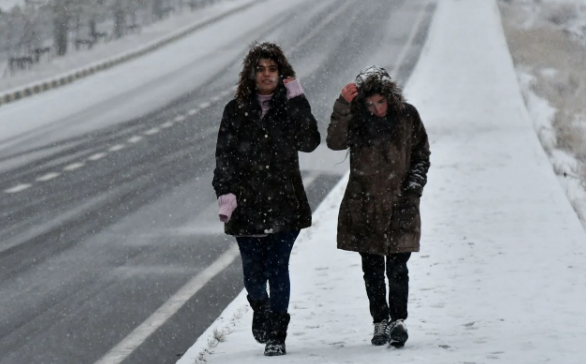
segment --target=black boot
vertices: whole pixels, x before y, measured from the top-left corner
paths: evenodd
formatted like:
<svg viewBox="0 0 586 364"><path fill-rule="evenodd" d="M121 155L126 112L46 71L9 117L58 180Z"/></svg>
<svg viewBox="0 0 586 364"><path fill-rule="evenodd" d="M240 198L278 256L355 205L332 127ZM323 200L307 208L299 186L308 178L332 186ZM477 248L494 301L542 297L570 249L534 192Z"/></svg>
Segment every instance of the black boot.
<svg viewBox="0 0 586 364"><path fill-rule="evenodd" d="M371 338L371 343L376 346L386 345L389 341L389 336L387 332L386 333L388 324L387 320L382 320L381 322L377 323L374 324L374 334L372 340Z"/></svg>
<svg viewBox="0 0 586 364"><path fill-rule="evenodd" d="M269 314L269 321L267 329L268 340L265 349L264 356L280 356L286 354L286 347L285 343L288 325L290 321L290 315L287 313L270 313Z"/></svg>
<svg viewBox="0 0 586 364"><path fill-rule="evenodd" d="M269 298L267 296L265 299L258 301L253 300L248 296L246 296L253 311L252 332L254 337L256 341L263 344L267 342L267 325L269 317L268 316L270 312L269 302Z"/></svg>
<svg viewBox="0 0 586 364"><path fill-rule="evenodd" d="M389 341L390 345L395 346L393 347L399 348L403 347L408 339L408 331L403 319L399 319L389 323L385 331L389 337Z"/></svg>

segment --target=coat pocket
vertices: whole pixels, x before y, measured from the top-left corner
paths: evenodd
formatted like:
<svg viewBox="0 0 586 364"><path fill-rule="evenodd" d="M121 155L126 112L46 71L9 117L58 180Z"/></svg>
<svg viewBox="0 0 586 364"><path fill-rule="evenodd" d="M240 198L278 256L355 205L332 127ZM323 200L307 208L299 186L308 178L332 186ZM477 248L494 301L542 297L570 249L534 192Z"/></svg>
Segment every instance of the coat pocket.
<svg viewBox="0 0 586 364"><path fill-rule="evenodd" d="M394 207L393 214L393 228L403 232L419 232L421 223L420 219L419 204L420 200L418 197L402 197Z"/></svg>

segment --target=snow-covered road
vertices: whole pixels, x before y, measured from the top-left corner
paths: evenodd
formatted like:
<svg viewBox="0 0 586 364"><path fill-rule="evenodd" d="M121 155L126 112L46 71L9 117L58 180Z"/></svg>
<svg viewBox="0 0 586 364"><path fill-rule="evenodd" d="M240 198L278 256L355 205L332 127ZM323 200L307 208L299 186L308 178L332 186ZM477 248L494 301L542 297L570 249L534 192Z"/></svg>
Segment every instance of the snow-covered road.
<svg viewBox="0 0 586 364"><path fill-rule="evenodd" d="M494 0L442 0L438 6L422 56L406 88L408 99L418 107L431 139L432 164L422 204L423 226L422 251L410 259L410 338L405 348L399 350L371 346L372 328L358 254L338 251L335 243L337 214L346 181L341 181L315 213L315 226L301 234L291 261L292 282L291 321L287 343L288 355L277 360L282 363L492 363L583 363L586 355L586 315L583 308L586 297L586 234L557 180L537 138L523 101L501 26L497 7ZM205 363L257 363L263 360L263 346L255 343L250 332L251 312L242 293L178 363ZM225 334L225 341L218 344L214 339L214 331Z"/></svg>

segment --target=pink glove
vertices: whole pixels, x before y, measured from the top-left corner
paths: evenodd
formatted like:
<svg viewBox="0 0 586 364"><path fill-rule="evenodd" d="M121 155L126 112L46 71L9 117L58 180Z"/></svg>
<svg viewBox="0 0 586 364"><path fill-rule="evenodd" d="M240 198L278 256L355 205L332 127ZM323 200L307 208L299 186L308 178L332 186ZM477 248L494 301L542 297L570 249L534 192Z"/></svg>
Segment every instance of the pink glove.
<svg viewBox="0 0 586 364"><path fill-rule="evenodd" d="M229 221L232 213L236 209L237 205L236 196L231 193L220 196L218 199L219 209L219 217L221 221L225 223Z"/></svg>
<svg viewBox="0 0 586 364"><path fill-rule="evenodd" d="M295 79L287 78L289 79L284 80L285 86L287 90L287 95L289 100L290 99L300 95L304 94L304 92L301 85L299 80Z"/></svg>

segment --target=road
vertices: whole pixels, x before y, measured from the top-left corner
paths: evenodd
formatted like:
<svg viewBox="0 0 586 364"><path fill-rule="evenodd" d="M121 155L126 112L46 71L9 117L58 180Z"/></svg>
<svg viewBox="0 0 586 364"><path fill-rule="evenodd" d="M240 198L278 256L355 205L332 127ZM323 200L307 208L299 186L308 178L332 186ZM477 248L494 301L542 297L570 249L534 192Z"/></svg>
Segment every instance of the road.
<svg viewBox="0 0 586 364"><path fill-rule="evenodd" d="M211 185L216 134L223 107L232 98L242 59L249 44L256 39L279 42L299 75L324 139L331 108L339 90L367 65L377 64L395 72L400 85L408 79L420 53L434 9L434 2L386 0L354 1L290 1L285 5L269 0L209 26L157 52L57 90L2 107L0 117L0 364L45 363L73 364L86 363L174 363L242 289L240 260L235 258L172 311L166 304L185 284L204 273L220 257L234 250L234 240L222 234L222 225L217 221L215 196ZM330 152L322 144L316 152L301 156L302 173L313 210L347 169L346 154ZM151 333L135 333L161 307L165 317ZM117 360L108 354L126 338L133 343Z"/></svg>

